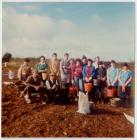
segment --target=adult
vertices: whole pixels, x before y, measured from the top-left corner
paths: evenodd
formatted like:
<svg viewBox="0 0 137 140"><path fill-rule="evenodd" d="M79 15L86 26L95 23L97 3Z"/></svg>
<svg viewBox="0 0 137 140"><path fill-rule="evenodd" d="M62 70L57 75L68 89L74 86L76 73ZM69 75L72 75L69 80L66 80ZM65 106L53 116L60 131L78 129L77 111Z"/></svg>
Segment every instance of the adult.
<svg viewBox="0 0 137 140"><path fill-rule="evenodd" d="M64 57L61 61L60 66L61 80L62 94L62 99L65 104L69 102L69 97L68 99L69 94L70 80L70 68L69 55L70 54L66 53L65 52Z"/></svg>
<svg viewBox="0 0 137 140"><path fill-rule="evenodd" d="M24 96L27 103L31 103L32 99L32 93L40 93L40 99L42 104L46 104L47 98L46 93L45 95L45 91L41 77L39 76L37 70L33 70L32 73L33 74L29 76L26 81L26 86L27 84L26 89L24 93L26 95Z"/></svg>
<svg viewBox="0 0 137 140"><path fill-rule="evenodd" d="M56 74L54 73L50 73L49 76L49 78L46 82L46 86L49 99L49 102L55 104L56 102L56 97L59 93L59 84L56 78Z"/></svg>
<svg viewBox="0 0 137 140"><path fill-rule="evenodd" d="M26 81L24 80L28 79L26 78L31 75L31 71L30 60L27 58L25 58L22 65L19 67L18 71L18 75L17 76L20 82L20 80Z"/></svg>
<svg viewBox="0 0 137 140"><path fill-rule="evenodd" d="M32 69L30 65L30 60L27 58L25 58L23 62L23 64L21 64L20 68L19 66L17 77L18 77L18 81L15 83L17 87L17 91L19 95L20 93L20 97L22 97L24 92L25 86L25 82L29 75L30 76L32 72Z"/></svg>
<svg viewBox="0 0 137 140"><path fill-rule="evenodd" d="M59 59L58 61L57 54L55 53L53 53L52 56L50 63L50 72L55 74L55 78L58 79L60 74L60 69L59 71L60 64Z"/></svg>

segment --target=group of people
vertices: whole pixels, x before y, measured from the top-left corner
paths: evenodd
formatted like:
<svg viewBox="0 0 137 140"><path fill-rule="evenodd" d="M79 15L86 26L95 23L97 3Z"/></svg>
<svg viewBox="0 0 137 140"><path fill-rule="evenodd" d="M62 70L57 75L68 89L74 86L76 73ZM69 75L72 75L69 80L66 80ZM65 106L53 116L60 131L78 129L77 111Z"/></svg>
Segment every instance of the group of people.
<svg viewBox="0 0 137 140"><path fill-rule="evenodd" d="M33 93L40 93L40 99L43 105L44 104L52 102L55 103L56 98L57 96L65 102L69 101L68 97L69 93L69 88L74 85L77 89L77 93L80 91L85 92L84 85L86 83L92 83L93 87L91 91L87 94L89 94L89 100L95 101L96 100L95 96L97 92L98 94L98 99L100 102L104 102L105 95L104 94L104 89L107 87L115 87L120 90L120 98L123 103L125 102L130 93L131 83L133 75L133 73L129 68L128 64L124 63L121 69L119 70L116 65L116 63L113 59L110 63L110 66L107 68L104 62L100 60L99 56L96 57L94 61L91 59L87 59L86 55L85 57L84 55L81 59L69 59L69 54L65 52L63 59L59 60L56 53L53 53L51 58L47 64L46 57L42 56L40 58L40 63L36 64L35 68L31 68L30 64L30 60L27 58L25 58L23 63L20 67L18 71L18 77L19 81L23 81L24 85L24 87L21 91L19 88L19 92L24 96L27 103L31 103L32 92ZM98 82L98 84L93 82L96 81ZM78 95L79 94L76 94L76 100Z"/></svg>

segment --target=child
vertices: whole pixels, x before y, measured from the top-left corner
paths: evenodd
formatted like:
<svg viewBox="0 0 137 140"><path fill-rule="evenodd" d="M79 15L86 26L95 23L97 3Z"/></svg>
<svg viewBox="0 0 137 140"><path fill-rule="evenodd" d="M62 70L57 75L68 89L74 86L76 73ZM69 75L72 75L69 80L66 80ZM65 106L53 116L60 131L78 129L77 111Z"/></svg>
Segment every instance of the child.
<svg viewBox="0 0 137 140"><path fill-rule="evenodd" d="M81 61L82 60L78 59L76 61L76 66L74 70L74 77L75 83L77 87L78 91L83 91L83 83L82 70L82 66Z"/></svg>
<svg viewBox="0 0 137 140"><path fill-rule="evenodd" d="M119 80L120 95L120 98L123 106L126 100L127 97L129 100L130 91L131 87L131 83L132 77L133 76L132 71L129 70L128 65L129 64L125 63L124 62L122 70L119 72L118 80Z"/></svg>
<svg viewBox="0 0 137 140"><path fill-rule="evenodd" d="M116 63L113 59L110 64L111 65L107 70L107 82L108 86L117 87L118 83L118 68L116 68Z"/></svg>
<svg viewBox="0 0 137 140"><path fill-rule="evenodd" d="M49 102L51 102L55 103L56 96L58 93L59 89L59 85L57 80L56 79L56 75L54 73L50 73L49 78L50 79L46 81L46 86L48 93L49 98Z"/></svg>
<svg viewBox="0 0 137 140"><path fill-rule="evenodd" d="M58 54L54 53L53 52L52 57L50 64L50 72L55 74L56 79L60 78L59 77L60 72L59 69L60 63L57 57L57 55Z"/></svg>
<svg viewBox="0 0 137 140"><path fill-rule="evenodd" d="M41 77L43 81L44 82L45 82L48 76L48 63L47 65L46 60L44 56L41 56L40 58L40 62L36 65L36 69Z"/></svg>

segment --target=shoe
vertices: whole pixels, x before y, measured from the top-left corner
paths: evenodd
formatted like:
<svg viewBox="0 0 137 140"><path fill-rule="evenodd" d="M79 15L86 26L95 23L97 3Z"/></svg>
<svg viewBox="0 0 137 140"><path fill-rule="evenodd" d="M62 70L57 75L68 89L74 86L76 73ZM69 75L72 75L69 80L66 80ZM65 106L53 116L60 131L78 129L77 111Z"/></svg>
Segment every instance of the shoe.
<svg viewBox="0 0 137 140"><path fill-rule="evenodd" d="M26 99L26 101L29 105L31 102L31 100L30 99Z"/></svg>
<svg viewBox="0 0 137 140"><path fill-rule="evenodd" d="M28 96L28 95L23 96L25 97L25 101L29 104L31 103L31 101Z"/></svg>
<svg viewBox="0 0 137 140"><path fill-rule="evenodd" d="M22 98L24 93L22 90L20 93L20 97Z"/></svg>
<svg viewBox="0 0 137 140"><path fill-rule="evenodd" d="M42 101L41 103L44 105L46 105L46 102Z"/></svg>

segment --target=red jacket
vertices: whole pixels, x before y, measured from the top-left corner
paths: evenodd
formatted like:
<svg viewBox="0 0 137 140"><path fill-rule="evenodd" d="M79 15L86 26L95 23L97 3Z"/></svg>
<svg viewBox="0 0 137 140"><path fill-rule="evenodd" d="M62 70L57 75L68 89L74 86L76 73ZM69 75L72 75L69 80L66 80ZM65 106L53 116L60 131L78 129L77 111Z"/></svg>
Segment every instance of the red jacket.
<svg viewBox="0 0 137 140"><path fill-rule="evenodd" d="M74 75L77 77L81 77L82 75L82 68L83 70L82 66L77 66L75 67L75 71Z"/></svg>
<svg viewBox="0 0 137 140"><path fill-rule="evenodd" d="M71 80L74 80L74 74L75 68L75 64L71 64L73 65L70 65L70 73L71 75L70 76Z"/></svg>

